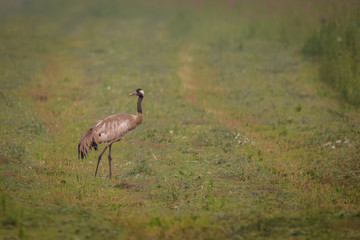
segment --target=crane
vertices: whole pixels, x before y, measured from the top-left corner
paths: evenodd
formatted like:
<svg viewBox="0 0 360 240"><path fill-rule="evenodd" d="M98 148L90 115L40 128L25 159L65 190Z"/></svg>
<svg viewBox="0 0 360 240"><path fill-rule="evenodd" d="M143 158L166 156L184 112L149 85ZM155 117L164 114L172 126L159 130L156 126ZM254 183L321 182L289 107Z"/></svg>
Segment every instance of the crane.
<svg viewBox="0 0 360 240"><path fill-rule="evenodd" d="M119 141L128 131L132 130L142 123L142 119L143 117L141 104L144 97L144 90L140 88L128 95L131 96L138 96L137 109L137 115L122 113L109 116L103 119L99 120L89 129L81 136L78 145L78 157L82 159L86 157L87 152L93 148L96 150L98 149L98 145L102 143L106 143L105 147L99 156L97 164L95 173L95 177L96 177L100 161L102 156L108 147L109 149L109 156L108 154L110 179L111 179L112 175L111 170L111 163L112 159L111 154L111 150L112 144Z"/></svg>

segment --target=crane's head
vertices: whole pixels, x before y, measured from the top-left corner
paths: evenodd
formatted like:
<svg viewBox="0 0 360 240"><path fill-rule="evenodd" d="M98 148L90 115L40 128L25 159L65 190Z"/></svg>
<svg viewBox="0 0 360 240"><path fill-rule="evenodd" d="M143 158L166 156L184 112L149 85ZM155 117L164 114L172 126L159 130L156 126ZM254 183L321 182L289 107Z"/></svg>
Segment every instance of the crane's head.
<svg viewBox="0 0 360 240"><path fill-rule="evenodd" d="M135 95L140 97L144 97L144 93L143 89L139 88L140 89L136 89L133 93L129 94L129 96L134 96Z"/></svg>

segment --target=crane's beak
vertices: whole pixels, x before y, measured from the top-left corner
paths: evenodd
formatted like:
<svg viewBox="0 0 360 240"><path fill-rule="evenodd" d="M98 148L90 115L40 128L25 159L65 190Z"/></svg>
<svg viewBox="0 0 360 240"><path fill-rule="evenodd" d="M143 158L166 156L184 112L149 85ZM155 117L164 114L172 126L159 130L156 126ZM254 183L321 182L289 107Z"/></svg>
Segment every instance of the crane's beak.
<svg viewBox="0 0 360 240"><path fill-rule="evenodd" d="M129 96L137 95L137 92L135 90L134 92L128 95Z"/></svg>

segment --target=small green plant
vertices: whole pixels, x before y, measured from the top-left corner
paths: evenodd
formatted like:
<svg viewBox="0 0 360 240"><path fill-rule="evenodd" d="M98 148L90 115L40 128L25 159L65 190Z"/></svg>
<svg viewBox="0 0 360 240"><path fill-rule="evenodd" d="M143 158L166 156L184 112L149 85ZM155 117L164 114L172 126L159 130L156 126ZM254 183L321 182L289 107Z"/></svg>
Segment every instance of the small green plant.
<svg viewBox="0 0 360 240"><path fill-rule="evenodd" d="M149 166L148 162L144 159L137 161L134 167L130 169L127 173L127 174L131 176L134 175L140 174L147 175L152 175L153 173L153 169Z"/></svg>

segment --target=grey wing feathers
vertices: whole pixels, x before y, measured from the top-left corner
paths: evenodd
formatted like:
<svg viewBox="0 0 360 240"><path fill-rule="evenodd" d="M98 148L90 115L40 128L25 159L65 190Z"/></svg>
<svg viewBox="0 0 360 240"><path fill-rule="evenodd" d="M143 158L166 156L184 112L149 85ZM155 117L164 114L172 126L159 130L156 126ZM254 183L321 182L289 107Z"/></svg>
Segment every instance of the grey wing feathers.
<svg viewBox="0 0 360 240"><path fill-rule="evenodd" d="M113 115L99 121L94 125L93 130L95 141L98 143L104 142L108 142L120 139L126 132L132 129L132 122L135 118L135 116L128 114L116 114L118 115Z"/></svg>
<svg viewBox="0 0 360 240"><path fill-rule="evenodd" d="M92 148L97 149L98 144L105 142L115 141L120 139L127 132L132 129L136 127L136 121L135 123L136 116L128 114L116 114L103 119L96 122L93 127L86 131L81 137L79 141L78 148L78 157L84 158L86 155L88 150Z"/></svg>
<svg viewBox="0 0 360 240"><path fill-rule="evenodd" d="M96 150L97 150L97 144L93 136L92 132L93 128L91 128L85 132L81 137L79 141L78 148L78 157L84 159L82 158L86 157L87 151L93 148Z"/></svg>

